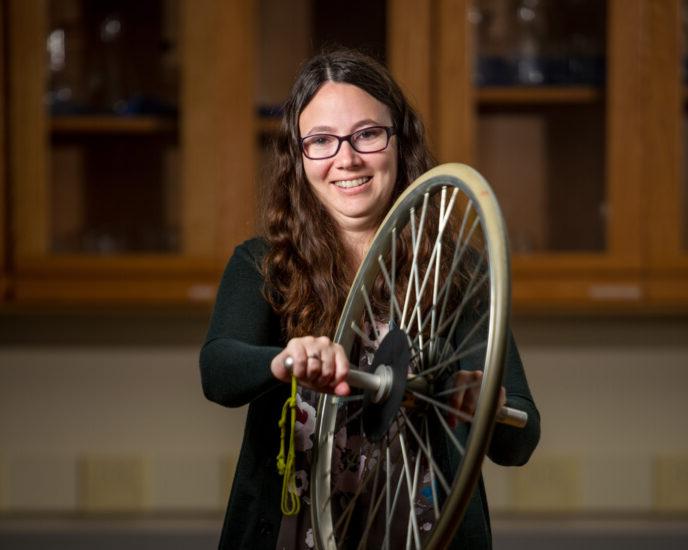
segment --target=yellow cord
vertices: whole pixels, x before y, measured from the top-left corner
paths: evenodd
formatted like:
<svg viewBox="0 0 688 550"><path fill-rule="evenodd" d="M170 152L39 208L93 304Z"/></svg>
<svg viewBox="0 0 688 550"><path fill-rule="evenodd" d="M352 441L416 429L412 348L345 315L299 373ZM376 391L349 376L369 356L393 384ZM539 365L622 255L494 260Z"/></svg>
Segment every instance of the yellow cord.
<svg viewBox="0 0 688 550"><path fill-rule="evenodd" d="M286 401L283 406L281 418L279 422L280 434L280 450L277 459L277 466L278 472L283 478L283 482L281 502L281 509L283 514L287 516L298 515L300 508L300 499L296 487L295 464L295 442L296 405L297 385L296 378L292 377L291 395ZM288 409L291 409L291 414L289 444L289 449L285 463L285 439L287 415Z"/></svg>

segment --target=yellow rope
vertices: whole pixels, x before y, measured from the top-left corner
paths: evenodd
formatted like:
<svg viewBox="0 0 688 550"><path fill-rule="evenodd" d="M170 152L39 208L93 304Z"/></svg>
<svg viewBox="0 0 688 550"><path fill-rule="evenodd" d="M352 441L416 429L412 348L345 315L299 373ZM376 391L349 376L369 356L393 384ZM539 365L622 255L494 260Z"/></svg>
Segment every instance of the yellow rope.
<svg viewBox="0 0 688 550"><path fill-rule="evenodd" d="M280 450L277 459L277 466L278 472L283 478L283 482L281 502L281 509L283 514L287 516L298 515L300 508L300 501L296 487L295 464L295 440L296 405L297 385L296 378L292 377L291 395L286 401L283 406L281 418L279 422L280 434ZM289 442L289 450L285 462L285 439L287 416L288 409L291 409L290 431Z"/></svg>

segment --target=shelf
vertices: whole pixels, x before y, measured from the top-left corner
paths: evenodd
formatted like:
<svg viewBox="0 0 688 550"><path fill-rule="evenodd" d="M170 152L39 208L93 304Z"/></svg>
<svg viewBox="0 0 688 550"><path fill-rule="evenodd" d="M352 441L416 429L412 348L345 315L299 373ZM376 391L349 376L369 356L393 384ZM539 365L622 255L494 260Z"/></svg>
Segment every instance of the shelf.
<svg viewBox="0 0 688 550"><path fill-rule="evenodd" d="M590 86L562 87L533 87L519 86L517 87L490 87L478 88L476 92L477 102L481 105L518 105L541 104L591 104L603 101L604 97L604 89Z"/></svg>
<svg viewBox="0 0 688 550"><path fill-rule="evenodd" d="M103 257L74 255L24 260L11 287L14 303L20 306L36 304L51 305L73 305L90 306L107 305L111 306L209 304L214 300L218 281L224 264L220 259L197 258L169 255L142 254Z"/></svg>
<svg viewBox="0 0 688 550"><path fill-rule="evenodd" d="M147 135L162 134L174 132L177 128L176 120L170 117L150 116L122 117L111 115L89 115L87 116L53 116L50 120L51 131L55 134L77 135L82 134L126 134Z"/></svg>

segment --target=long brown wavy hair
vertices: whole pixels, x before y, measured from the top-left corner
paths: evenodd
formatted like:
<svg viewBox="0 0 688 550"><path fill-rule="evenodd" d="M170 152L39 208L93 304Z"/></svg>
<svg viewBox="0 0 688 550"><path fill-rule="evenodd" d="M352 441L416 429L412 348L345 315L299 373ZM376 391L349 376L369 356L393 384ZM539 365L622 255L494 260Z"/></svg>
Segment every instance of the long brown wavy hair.
<svg viewBox="0 0 688 550"><path fill-rule="evenodd" d="M357 51L346 49L337 49L316 55L302 67L285 105L281 125L274 144L273 165L262 194L262 231L269 248L262 265L266 297L282 320L284 333L288 338L307 335L333 335L354 275L334 221L314 194L305 175L299 141L299 116L324 83L328 81L355 85L388 107L398 142L397 176L389 207L407 186L435 164L425 141L423 124L386 68L375 60Z"/></svg>

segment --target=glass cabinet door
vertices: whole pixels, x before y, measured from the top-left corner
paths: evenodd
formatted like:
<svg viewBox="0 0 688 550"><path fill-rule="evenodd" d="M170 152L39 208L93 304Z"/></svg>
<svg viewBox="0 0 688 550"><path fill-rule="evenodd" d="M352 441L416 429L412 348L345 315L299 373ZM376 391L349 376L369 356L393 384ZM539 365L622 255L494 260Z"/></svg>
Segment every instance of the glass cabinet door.
<svg viewBox="0 0 688 550"><path fill-rule="evenodd" d="M642 207L641 182L643 81L638 68L642 58L642 3L617 0L440 0L440 47L436 75L438 111L434 121L440 160L465 162L478 168L494 189L506 219L512 252L513 298L516 309L572 310L605 307L635 307L642 302L644 291L641 278L643 256L641 228L637 221Z"/></svg>
<svg viewBox="0 0 688 550"><path fill-rule="evenodd" d="M45 253L49 255L117 255L142 253L175 254L180 253L179 146L178 124L179 56L178 1L174 0L157 0L142 3L129 0L90 2L83 0L52 0L43 11L42 41L45 46L42 94L46 111L45 174Z"/></svg>
<svg viewBox="0 0 688 550"><path fill-rule="evenodd" d="M234 245L254 233L255 208L253 88L253 9L252 2L217 3L212 0L100 0L38 0L34 2L8 1L9 10L10 148L13 224L13 254L17 277L14 297L21 300L81 302L178 302L211 300L221 270ZM245 78L235 78L239 70Z"/></svg>
<svg viewBox="0 0 688 550"><path fill-rule="evenodd" d="M607 249L606 220L608 204L605 182L606 141L605 56L607 17L605 4L596 0L579 1L517 0L476 0L469 12L475 44L473 79L476 90L477 126L476 165L493 186L503 208L510 234L512 251L517 254L564 252L603 252Z"/></svg>

